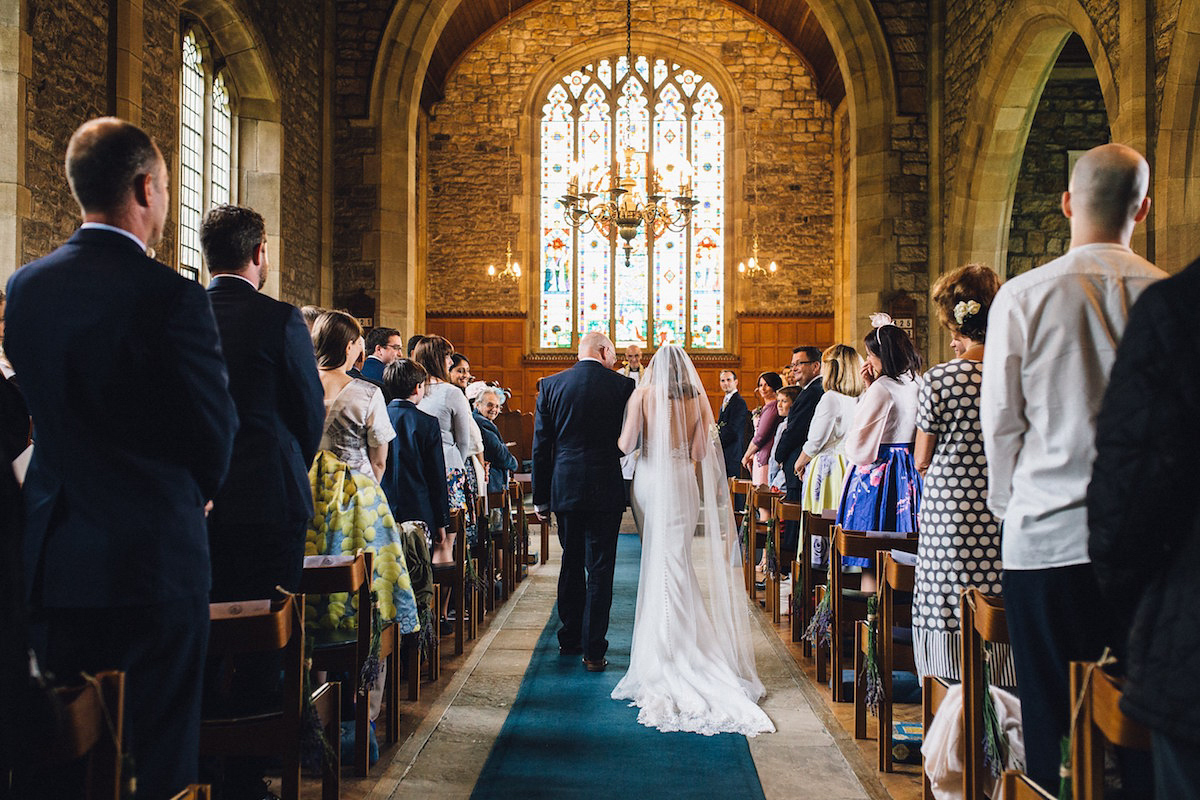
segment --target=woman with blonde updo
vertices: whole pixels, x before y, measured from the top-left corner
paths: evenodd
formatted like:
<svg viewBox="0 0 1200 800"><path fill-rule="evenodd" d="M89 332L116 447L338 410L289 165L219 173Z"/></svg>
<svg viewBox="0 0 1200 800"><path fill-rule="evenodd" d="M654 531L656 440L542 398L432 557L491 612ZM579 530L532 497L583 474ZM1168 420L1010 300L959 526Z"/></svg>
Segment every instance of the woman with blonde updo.
<svg viewBox="0 0 1200 800"><path fill-rule="evenodd" d="M987 467L980 424L979 407L982 364L989 309L1001 282L996 273L984 265L970 264L942 276L933 287L932 298L941 323L952 335L951 345L956 357L927 371L919 397L914 462L925 478L919 520L919 546L913 610L914 653L918 673L954 680L961 679L961 637L958 608L961 590L972 587L994 595L1001 595L1000 529L987 507ZM993 645L993 683L1004 686L1015 686L1016 676L1008 646Z"/></svg>

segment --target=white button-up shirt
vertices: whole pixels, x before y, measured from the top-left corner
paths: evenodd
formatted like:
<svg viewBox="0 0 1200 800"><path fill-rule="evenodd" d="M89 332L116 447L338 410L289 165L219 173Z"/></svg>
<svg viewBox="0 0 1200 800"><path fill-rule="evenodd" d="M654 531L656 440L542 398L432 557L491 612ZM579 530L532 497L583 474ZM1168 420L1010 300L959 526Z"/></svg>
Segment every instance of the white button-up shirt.
<svg viewBox="0 0 1200 800"><path fill-rule="evenodd" d="M990 309L983 369L980 412L988 470L988 508L1003 521L1002 556L1005 570L1047 569L1089 563L1085 497L1095 455L1095 422L1130 309L1143 289L1166 274L1122 245L1101 243L1075 247L1063 256L1003 284Z"/></svg>

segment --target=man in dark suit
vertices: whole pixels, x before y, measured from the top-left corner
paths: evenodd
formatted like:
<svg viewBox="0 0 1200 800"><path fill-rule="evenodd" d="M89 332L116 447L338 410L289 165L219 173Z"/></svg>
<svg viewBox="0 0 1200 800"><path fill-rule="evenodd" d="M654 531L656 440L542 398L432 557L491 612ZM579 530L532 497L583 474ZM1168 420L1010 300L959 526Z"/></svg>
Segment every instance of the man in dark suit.
<svg viewBox="0 0 1200 800"><path fill-rule="evenodd" d="M201 251L213 278L208 289L228 369L230 388L241 424L236 436L228 477L215 498L208 522L213 602L274 598L277 586L298 592L303 565L305 533L314 508L307 472L321 439L325 414L322 389L309 333L297 308L259 293L269 270L265 220L252 209L223 205L208 211L200 228ZM277 654L239 657L231 681L218 692L217 665L211 664L204 697L213 712L233 714L265 711L277 703L281 662ZM266 765L259 759L229 759L222 782L223 798L257 800L265 795L262 780Z"/></svg>
<svg viewBox="0 0 1200 800"><path fill-rule="evenodd" d="M808 432L817 404L823 394L821 378L821 350L812 346L803 346L794 348L791 364L793 384L802 388L788 413L786 427L780 436L775 452L785 477L785 501L800 502L801 480L795 473L794 466L808 437ZM798 523L790 522L785 527L780 543L781 550L785 553L796 554L798 545Z"/></svg>
<svg viewBox="0 0 1200 800"><path fill-rule="evenodd" d="M746 435L749 425L749 411L746 403L738 391L738 379L732 370L723 370L720 374L720 387L725 394L718 417L718 429L724 457L726 476L734 479L741 474L741 461L746 448Z"/></svg>
<svg viewBox="0 0 1200 800"><path fill-rule="evenodd" d="M314 511L308 471L321 439L325 414L323 394L309 333L297 308L260 293L269 269L264 218L251 209L225 205L210 210L200 229L201 250L212 277L208 292L217 324L229 375L230 388L241 424L236 436L228 478L215 499L208 523L213 579L211 598L215 602L275 597L277 585L296 592L302 572L306 526Z"/></svg>
<svg viewBox="0 0 1200 800"><path fill-rule="evenodd" d="M391 445L383 479L381 483L396 521L420 520L425 522L435 543L442 541L449 521L448 485L440 429L437 418L418 409L416 405L423 397L427 373L418 363L406 358L395 359L384 371L384 381L394 398L387 406L388 417L397 434Z"/></svg>
<svg viewBox="0 0 1200 800"><path fill-rule="evenodd" d="M385 367L401 357L404 344L399 332L395 328L375 327L368 332L365 342L365 347L367 354L360 372L368 380L383 382L383 374Z"/></svg>
<svg viewBox="0 0 1200 800"><path fill-rule="evenodd" d="M62 248L18 270L9 281L5 348L18 374L36 429L36 445L25 485L27 523L24 553L26 585L37 621L44 626L43 664L62 679L112 668L126 671L126 744L135 761L139 796L168 798L196 780L202 667L207 643L210 569L204 506L217 494L227 471L238 422L210 304L202 287L147 255L147 247L159 243L169 204L167 167L156 145L140 128L113 117L88 121L73 134L67 149L66 170L72 193L81 207L84 224ZM60 794L41 786L48 796L76 796L69 789ZM87 358L67 356L86 344Z"/></svg>
<svg viewBox="0 0 1200 800"><path fill-rule="evenodd" d="M602 671L608 663L605 659L617 541L625 500L618 445L625 405L634 388L634 381L613 371L617 351L605 335L593 331L581 337L578 363L572 368L541 380L536 406L532 479L535 508L540 515L552 510L556 515L563 554L558 586L558 612L562 625L558 633L561 655L581 654L588 671Z"/></svg>

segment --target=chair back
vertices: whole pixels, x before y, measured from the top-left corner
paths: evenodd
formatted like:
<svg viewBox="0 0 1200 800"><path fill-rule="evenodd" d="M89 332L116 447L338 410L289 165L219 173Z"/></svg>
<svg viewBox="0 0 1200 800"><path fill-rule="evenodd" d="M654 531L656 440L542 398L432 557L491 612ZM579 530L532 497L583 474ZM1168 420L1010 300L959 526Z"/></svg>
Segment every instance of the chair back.
<svg viewBox="0 0 1200 800"><path fill-rule="evenodd" d="M69 763L88 755L89 763L83 797L89 800L118 800L122 795L121 758L124 718L125 673L118 671L104 671L81 685L55 689L54 693L61 707L56 734L49 750L41 755L33 766L41 769Z"/></svg>
<svg viewBox="0 0 1200 800"><path fill-rule="evenodd" d="M985 594L977 588L963 589L960 598L960 613L962 632L963 730L964 739L967 743L964 762L964 797L968 800L983 800L987 773L983 752L985 694L984 665L987 643L1010 643L1002 598Z"/></svg>
<svg viewBox="0 0 1200 800"><path fill-rule="evenodd" d="M874 569L878 551L896 549L915 554L917 547L916 534L873 531L852 531L835 524L832 532L830 552L830 582L829 590L831 618L830 643L830 664L833 671L832 694L835 702L851 701L840 678L846 656L843 637L852 633L855 622L866 618L866 598L846 596L847 584L840 565L843 557L867 559L869 563L863 570Z"/></svg>
<svg viewBox="0 0 1200 800"><path fill-rule="evenodd" d="M531 454L524 449L522 438L522 415L520 411L514 410L502 410L493 422L499 431L502 442L506 443L510 442L514 443L510 450L519 463L530 458Z"/></svg>
<svg viewBox="0 0 1200 800"><path fill-rule="evenodd" d="M1072 662L1070 667L1071 695L1075 700L1078 711L1071 752L1073 800L1104 800L1104 759L1106 744L1141 751L1150 751L1150 730L1123 714L1119 707L1123 681L1106 673L1102 667L1084 662Z"/></svg>
<svg viewBox="0 0 1200 800"><path fill-rule="evenodd" d="M209 784L193 784L169 799L171 800L210 800L211 796L211 790Z"/></svg>
<svg viewBox="0 0 1200 800"><path fill-rule="evenodd" d="M1045 791L1021 771L1008 770L1003 775L1003 793L1006 800L1057 800L1054 796Z"/></svg>

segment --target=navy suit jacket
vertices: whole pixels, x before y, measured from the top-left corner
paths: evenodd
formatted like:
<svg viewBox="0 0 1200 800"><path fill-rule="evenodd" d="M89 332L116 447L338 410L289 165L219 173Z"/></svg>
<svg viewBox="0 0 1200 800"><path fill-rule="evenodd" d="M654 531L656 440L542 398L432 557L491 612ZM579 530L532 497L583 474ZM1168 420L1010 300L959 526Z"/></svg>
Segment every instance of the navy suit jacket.
<svg viewBox="0 0 1200 800"><path fill-rule="evenodd" d="M368 356L364 359L364 363L360 372L365 379L382 384L384 365L382 361L372 356Z"/></svg>
<svg viewBox="0 0 1200 800"><path fill-rule="evenodd" d="M790 491L799 489L801 481L794 471L794 466L807 440L808 432L816 407L824 392L820 379L815 379L799 394L789 411L787 418L787 426L781 435L775 451L777 461L784 470L786 488Z"/></svg>
<svg viewBox="0 0 1200 800"><path fill-rule="evenodd" d="M130 238L109 230L81 229L56 251L18 270L9 281L5 348L18 374L35 426L36 446L25 486L27 522L24 556L28 586L36 605L59 608L140 605L209 593L210 571L204 504L218 492L227 471L238 422L211 307L203 287L147 256Z"/></svg>
<svg viewBox="0 0 1200 800"><path fill-rule="evenodd" d="M381 484L396 521L423 520L435 537L438 527L445 527L449 520L449 506L447 476L442 446L441 431L437 418L420 410L409 400L392 400L387 407L388 417L397 434L390 447L384 475Z"/></svg>
<svg viewBox="0 0 1200 800"><path fill-rule="evenodd" d="M215 498L209 527L253 524L289 530L313 514L313 500L308 472L322 435L325 417L324 394L317 369L310 335L297 308L269 297L238 276L215 276L207 291L217 323L229 376L229 385L240 419L228 477Z"/></svg>
<svg viewBox="0 0 1200 800"><path fill-rule="evenodd" d="M540 380L536 407L532 480L535 505L555 511L619 511L625 507L625 489L620 464L621 453L618 444L626 404L635 387L634 381L592 360L584 360L567 370Z"/></svg>
<svg viewBox="0 0 1200 800"><path fill-rule="evenodd" d="M741 461L746 450L750 416L747 404L740 394L735 392L730 398L729 402L720 410L718 421L719 438L722 445L727 477L737 477L741 470Z"/></svg>

